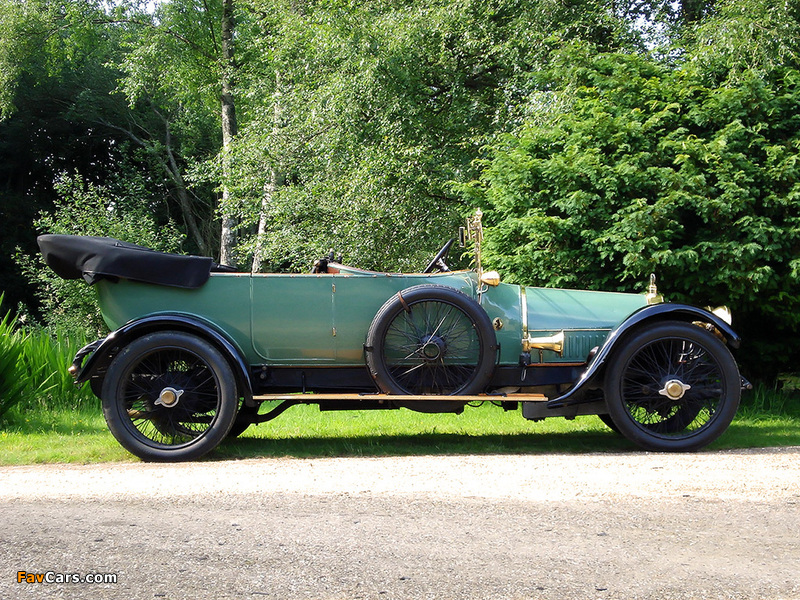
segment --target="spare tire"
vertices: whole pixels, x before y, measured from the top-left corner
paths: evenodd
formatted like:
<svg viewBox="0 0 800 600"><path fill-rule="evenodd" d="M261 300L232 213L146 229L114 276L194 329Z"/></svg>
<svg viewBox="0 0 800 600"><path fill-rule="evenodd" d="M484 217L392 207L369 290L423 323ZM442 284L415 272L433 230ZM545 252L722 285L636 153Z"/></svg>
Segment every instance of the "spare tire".
<svg viewBox="0 0 800 600"><path fill-rule="evenodd" d="M388 300L376 314L369 329L366 345L366 361L371 375L384 393L403 395L470 395L484 391L493 374L498 349L495 333L488 315L476 301L456 289L440 285L419 285L405 289Z"/></svg>

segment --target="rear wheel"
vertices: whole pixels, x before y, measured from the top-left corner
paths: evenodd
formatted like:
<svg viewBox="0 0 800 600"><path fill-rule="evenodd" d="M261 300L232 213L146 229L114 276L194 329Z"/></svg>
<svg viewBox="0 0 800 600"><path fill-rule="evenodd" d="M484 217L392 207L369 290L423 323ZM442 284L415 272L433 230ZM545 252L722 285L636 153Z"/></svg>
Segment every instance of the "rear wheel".
<svg viewBox="0 0 800 600"><path fill-rule="evenodd" d="M238 399L233 372L224 357L211 344L196 336L181 332L158 332L138 338L123 348L110 365L102 387L103 412L110 430L119 443L134 455L149 461L178 461L195 459L215 448L227 435L236 417Z"/></svg>
<svg viewBox="0 0 800 600"><path fill-rule="evenodd" d="M371 373L379 386L385 393L410 395L464 395L482 392L490 380L495 364L497 347L495 335L490 320L481 306L471 298L453 288L434 285L420 285L404 290L386 302L376 315L369 329L366 360ZM415 408L416 404L408 403L408 408Z"/></svg>
<svg viewBox="0 0 800 600"><path fill-rule="evenodd" d="M725 344L710 332L690 323L666 322L634 334L614 356L606 374L605 389L609 417L623 435L644 449L660 451L691 451L707 445L719 437L731 423L739 404L741 389L741 381L735 361Z"/></svg>

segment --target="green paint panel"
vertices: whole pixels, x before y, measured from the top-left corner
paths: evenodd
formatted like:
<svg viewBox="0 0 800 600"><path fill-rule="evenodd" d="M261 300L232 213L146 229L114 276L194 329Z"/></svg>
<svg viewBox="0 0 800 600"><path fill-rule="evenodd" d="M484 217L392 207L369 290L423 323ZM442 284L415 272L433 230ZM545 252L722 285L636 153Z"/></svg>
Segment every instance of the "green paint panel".
<svg viewBox="0 0 800 600"><path fill-rule="evenodd" d="M318 275L255 275L251 278L252 292L252 347L261 362L272 364L334 364L336 359L335 341L332 328L332 282L330 277Z"/></svg>
<svg viewBox="0 0 800 600"><path fill-rule="evenodd" d="M370 324L381 306L398 291L420 284L448 285L477 300L477 275L473 272L430 274L387 274L344 268L340 274L246 274L214 273L202 288L188 290L120 280L117 284L103 280L96 285L105 320L112 330L131 320L149 315L176 314L194 317L208 323L226 335L238 346L249 363L299 366L364 365L363 347ZM643 295L536 288L525 288L524 296L519 285L502 284L486 289L479 300L491 320L499 319L496 335L501 347L500 364L518 364L523 334L523 309L527 310L528 331L530 336L545 337L565 329L566 341L562 357L551 351L543 352L545 362L583 362L590 349L602 343L608 332L646 302Z"/></svg>
<svg viewBox="0 0 800 600"><path fill-rule="evenodd" d="M363 346L371 321L384 302L399 291L418 284L438 284L456 288L473 297L474 273L468 272L441 274L398 275L358 272L351 274L213 274L202 288L189 290L121 280L115 284L103 279L96 285L105 322L113 330L131 320L149 315L174 314L189 316L205 321L224 333L239 347L250 364L318 366L331 365L341 366L364 365Z"/></svg>
<svg viewBox="0 0 800 600"><path fill-rule="evenodd" d="M149 315L166 314L177 314L189 316L211 323L215 328L225 333L241 350L245 359L252 363L258 362L250 346L250 274L213 274L206 284L199 288L190 290L122 280L115 284L103 279L95 285L104 319L108 326L113 330L134 319Z"/></svg>
<svg viewBox="0 0 800 600"><path fill-rule="evenodd" d="M523 319L522 321L520 286L502 283L495 287L489 287L481 297L481 304L491 320L500 319L503 328L499 329L495 328L496 337L499 344L501 353L500 360L501 364L518 364L521 348Z"/></svg>
<svg viewBox="0 0 800 600"><path fill-rule="evenodd" d="M529 317L528 322L529 332L547 332L554 333L563 329L611 329L620 323L633 312L646 304L645 295L606 292L537 288L527 287L526 292Z"/></svg>

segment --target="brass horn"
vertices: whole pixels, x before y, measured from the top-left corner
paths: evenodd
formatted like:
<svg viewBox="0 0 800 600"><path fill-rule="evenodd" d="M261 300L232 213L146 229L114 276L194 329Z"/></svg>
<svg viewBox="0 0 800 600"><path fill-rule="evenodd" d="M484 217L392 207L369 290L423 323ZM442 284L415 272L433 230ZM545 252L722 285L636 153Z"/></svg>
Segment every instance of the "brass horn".
<svg viewBox="0 0 800 600"><path fill-rule="evenodd" d="M562 356L565 337L563 330L558 333L548 337L529 337L523 340L523 350L528 351L531 349L542 349L551 350Z"/></svg>

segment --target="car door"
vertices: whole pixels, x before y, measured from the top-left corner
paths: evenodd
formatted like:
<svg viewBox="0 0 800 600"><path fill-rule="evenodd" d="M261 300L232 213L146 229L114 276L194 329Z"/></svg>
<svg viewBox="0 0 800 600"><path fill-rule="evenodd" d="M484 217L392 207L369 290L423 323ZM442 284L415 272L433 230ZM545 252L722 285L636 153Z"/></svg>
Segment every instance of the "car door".
<svg viewBox="0 0 800 600"><path fill-rule="evenodd" d="M332 322L332 301L333 277L326 275L294 274L254 274L251 278L251 328L253 349L266 363L292 365L314 365L333 363L336 358L335 333Z"/></svg>

